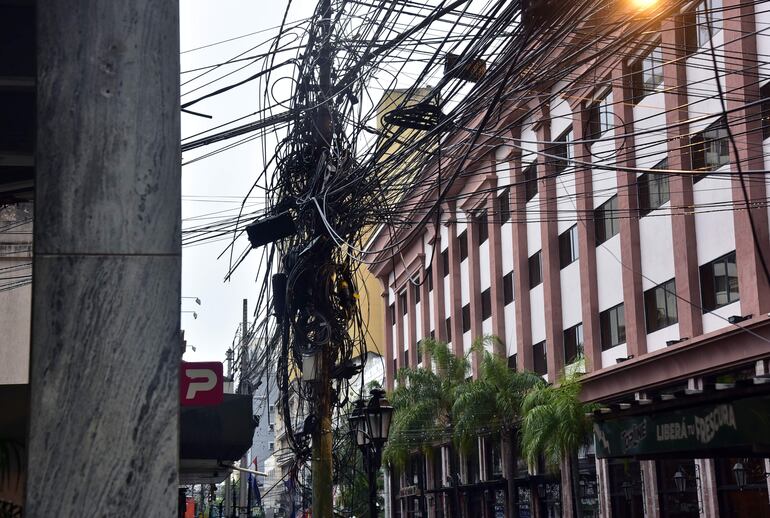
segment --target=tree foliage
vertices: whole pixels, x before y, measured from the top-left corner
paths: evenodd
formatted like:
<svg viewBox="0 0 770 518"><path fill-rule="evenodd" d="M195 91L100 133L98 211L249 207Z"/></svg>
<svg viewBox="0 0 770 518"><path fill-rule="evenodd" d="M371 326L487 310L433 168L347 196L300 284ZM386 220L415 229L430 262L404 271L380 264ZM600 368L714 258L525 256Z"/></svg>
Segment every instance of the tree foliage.
<svg viewBox="0 0 770 518"><path fill-rule="evenodd" d="M432 445L446 441L451 435L453 420L453 406L462 388L467 384L466 377L470 370L469 354L462 356L456 356L446 343L428 339L423 342L423 351L429 356L433 369L407 367L400 370L397 375L398 385L388 398L395 409L389 437L384 453L384 460L400 467L405 466L413 450L422 450L429 456L432 452Z"/></svg>
<svg viewBox="0 0 770 518"><path fill-rule="evenodd" d="M592 426L590 418L586 414L594 410L595 405L583 403L579 398L581 387L578 373L562 378L557 385L537 385L525 395L522 401L522 420L520 434L522 454L529 465L536 465L539 456L542 455L549 466L556 466L563 460L574 453L584 444Z"/></svg>
<svg viewBox="0 0 770 518"><path fill-rule="evenodd" d="M461 385L458 389L452 412L455 417L455 440L465 452L480 433L495 433L513 428L519 420L522 401L529 390L544 384L542 377L530 372L517 372L508 367L507 360L487 351L486 346L498 340L495 336L485 336L474 342L473 349L479 351L483 354L477 379L472 382Z"/></svg>

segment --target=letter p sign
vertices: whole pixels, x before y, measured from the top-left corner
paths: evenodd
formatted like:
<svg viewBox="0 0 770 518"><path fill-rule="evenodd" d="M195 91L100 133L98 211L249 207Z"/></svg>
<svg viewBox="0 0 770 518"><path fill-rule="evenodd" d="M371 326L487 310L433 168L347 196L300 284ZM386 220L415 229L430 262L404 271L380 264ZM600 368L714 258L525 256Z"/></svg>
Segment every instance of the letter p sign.
<svg viewBox="0 0 770 518"><path fill-rule="evenodd" d="M180 398L182 406L201 406L222 404L223 396L223 367L221 362L182 362L180 386Z"/></svg>

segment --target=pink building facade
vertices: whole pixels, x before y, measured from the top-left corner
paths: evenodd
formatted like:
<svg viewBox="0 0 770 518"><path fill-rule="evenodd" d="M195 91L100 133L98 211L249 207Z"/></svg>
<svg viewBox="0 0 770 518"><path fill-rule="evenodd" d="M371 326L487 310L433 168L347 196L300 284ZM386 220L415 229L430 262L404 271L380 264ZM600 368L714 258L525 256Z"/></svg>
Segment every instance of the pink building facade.
<svg viewBox="0 0 770 518"><path fill-rule="evenodd" d="M495 476L520 477L522 490L501 509L508 516L573 516L573 497L583 508L583 516L624 517L769 516L767 442L742 432L724 442L666 445L667 421L698 419L724 404L765 411L770 363L770 287L763 262L770 264L767 171L770 167L770 104L770 3L723 0L722 5L680 2L641 38L631 41L611 58L589 62L561 79L506 96L495 127L486 130L459 171L453 171L473 130L450 133L442 143L444 175L456 177L440 204L440 219L379 233L369 246L384 291L386 385L392 390L398 368L426 364L419 351L418 341L429 336L448 343L457 354L467 353L474 338L491 333L501 340L492 352L507 357L511 368L534 371L553 383L565 372L582 371L583 399L603 405L595 417L598 441L580 454L587 467L580 487L589 493L571 496L566 473L550 477L508 465L495 475L488 452L493 446L480 437L475 475L466 481L465 511L494 517L500 508ZM403 473L390 478L390 516L413 516L418 507L431 516L447 516L445 465L433 460L420 467L422 489L436 489L421 502L396 490L412 484ZM614 444L629 427L658 435L655 440L619 452ZM425 207L411 219L418 220L436 205L436 189L418 187L405 205ZM424 178L436 173L436 160L426 161ZM677 472L687 479L685 491L677 486ZM478 375L479 355L474 355L471 376ZM705 11L711 16L705 30L700 17ZM388 245L401 240L396 254ZM751 428L750 419L734 426ZM750 475L741 481L741 466Z"/></svg>

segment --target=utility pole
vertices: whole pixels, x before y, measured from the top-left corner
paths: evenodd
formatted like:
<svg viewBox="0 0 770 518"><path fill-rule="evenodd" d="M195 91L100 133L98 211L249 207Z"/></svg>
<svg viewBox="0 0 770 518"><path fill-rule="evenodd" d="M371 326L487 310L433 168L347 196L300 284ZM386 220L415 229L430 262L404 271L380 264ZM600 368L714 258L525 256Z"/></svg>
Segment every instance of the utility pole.
<svg viewBox="0 0 770 518"><path fill-rule="evenodd" d="M241 344L240 382L240 388L239 392L242 394L249 394L250 390L247 378L248 362L248 344L249 340L248 325L248 314L247 316L248 303L247 299L243 299L242 331ZM241 470L240 475L239 515L243 517L248 516L247 495L248 482L246 473ZM247 451L242 457L240 463L241 468L248 468Z"/></svg>
<svg viewBox="0 0 770 518"><path fill-rule="evenodd" d="M332 451L330 366L332 359L331 350L332 344L326 344L319 355L316 406L318 424L312 435L312 460L311 464L312 482L312 514L314 518L324 518L333 516L332 487L333 474ZM332 57L331 46L331 0L320 0L321 13L320 30L322 43L319 55L319 85L322 98L322 103L318 110L318 140L316 145L327 151L331 149L332 131L332 110L330 101ZM325 157L330 158L328 151Z"/></svg>
<svg viewBox="0 0 770 518"><path fill-rule="evenodd" d="M229 474L225 480L224 499L225 516L231 518L232 504L231 479L233 475ZM226 352L227 372L227 379L232 387L233 375L233 351L230 347Z"/></svg>

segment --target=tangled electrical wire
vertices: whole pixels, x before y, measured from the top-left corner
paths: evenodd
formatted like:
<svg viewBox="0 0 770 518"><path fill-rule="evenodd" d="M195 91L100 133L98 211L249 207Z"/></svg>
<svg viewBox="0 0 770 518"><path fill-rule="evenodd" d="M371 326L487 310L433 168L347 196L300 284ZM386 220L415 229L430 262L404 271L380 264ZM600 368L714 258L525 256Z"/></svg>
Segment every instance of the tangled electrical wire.
<svg viewBox="0 0 770 518"><path fill-rule="evenodd" d="M265 164L238 212L184 229L184 245L226 241L231 275L252 250L244 238L251 223L284 214L291 218L295 232L261 249L259 290L255 323L249 332L263 344L242 375L255 384L270 376L276 379L281 413L297 470L309 462L309 433L318 424L314 406L317 396L312 384L300 382L303 358L323 350L332 365L332 406L336 420L344 419L349 400L363 396L362 365L353 360L367 350L368 328L360 308L363 268L384 261L403 261L399 251L417 229L435 218L436 224L458 217L442 207L486 191L463 192L459 187L465 179L490 173L490 164L475 161L478 149L491 153L502 145L519 150L527 161L592 167L597 196L602 194L601 182L621 171L690 176L699 170L639 167L657 158L668 145L666 111L653 111L633 121L613 120L614 136L587 136L573 144L585 144L591 155L564 156L553 151L557 138L545 143L515 131L553 104L583 97L586 90L630 81L632 72L610 79L585 73L586 69L612 68L633 57L659 33L662 21L681 11L687 1L665 2L643 13L623 6L622 0L537 1L467 0L424 2L405 0L369 3L359 0L341 0L319 6L309 19L288 23L289 3L280 32L262 44L270 50L246 59L241 52L228 62L205 68L204 75L246 60L263 68L247 79L257 81L262 94L257 111L188 138L182 145L187 154L202 146L230 141L221 147L186 160L189 164L259 139ZM586 216L576 207L576 178L560 175L558 191L546 201L543 196L525 209L490 211L489 219L521 221L577 221ZM688 103L677 108L691 114L682 125L682 150L693 146L689 139L716 117L704 107L715 98L709 82L720 74L709 55L701 53L689 58L688 66L704 72L704 77L688 82ZM739 203L718 194L732 189L733 172L711 173L713 198L689 209L702 213L735 210ZM590 143L619 140L633 143L634 165L619 164L615 156ZM714 50L726 61L742 59L757 71L769 56L732 56L724 43ZM335 445L337 473L353 465L349 441ZM539 181L518 175L491 188L497 195L516 185ZM742 170L742 182L765 182L765 171ZM390 239L374 253L365 246L377 231ZM744 92L725 90L719 99L743 99ZM511 177L508 163L493 166L499 177ZM637 217L637 213L614 209L612 218ZM200 100L232 90L241 82L201 96ZM468 69L484 63L484 71L469 80ZM289 83L289 94L281 97L277 84ZM330 77L323 78L322 64L332 62ZM768 199L751 200L752 207L767 207ZM629 196L627 188L617 188L618 196ZM666 53L682 50L660 44ZM208 84L229 77L229 71ZM371 95L381 89L381 100ZM671 207L665 216L683 207Z"/></svg>

